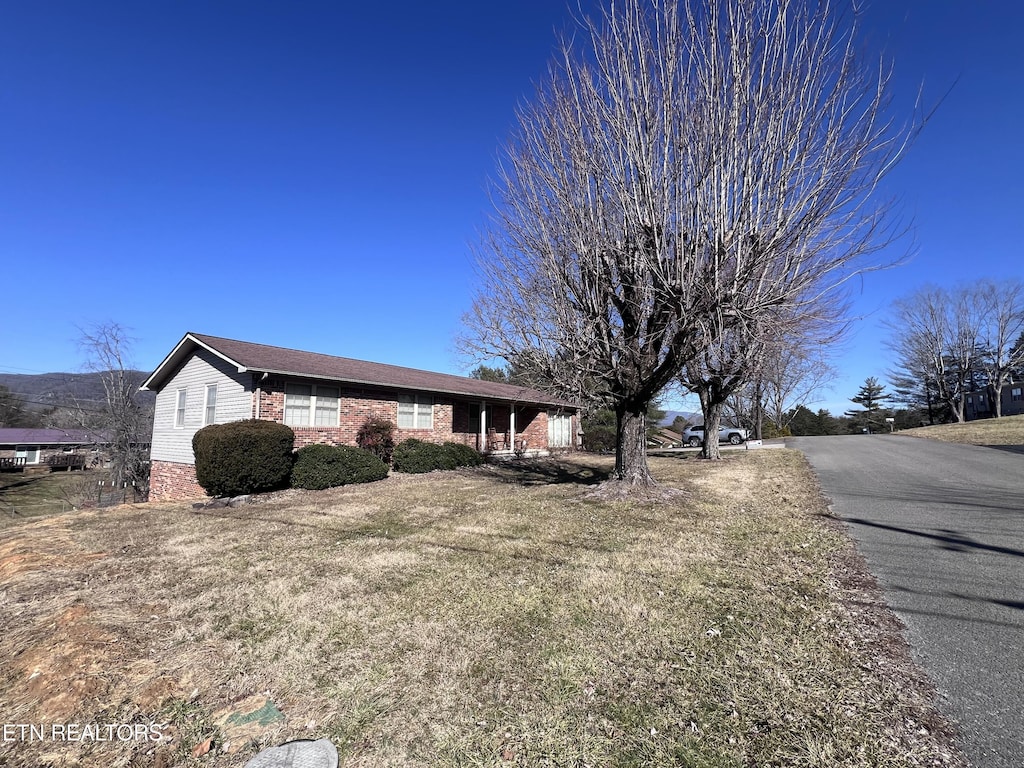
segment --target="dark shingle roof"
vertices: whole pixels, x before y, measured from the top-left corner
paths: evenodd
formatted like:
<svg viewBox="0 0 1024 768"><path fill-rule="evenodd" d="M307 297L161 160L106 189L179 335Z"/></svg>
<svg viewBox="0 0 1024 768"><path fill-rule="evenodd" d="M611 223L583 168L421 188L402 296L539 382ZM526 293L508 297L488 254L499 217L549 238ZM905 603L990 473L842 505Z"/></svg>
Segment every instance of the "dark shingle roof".
<svg viewBox="0 0 1024 768"><path fill-rule="evenodd" d="M534 389L459 376L297 350L193 333L188 333L143 385L143 389L159 389L191 352L192 348L187 342L205 347L242 370L311 378L408 390L468 396L478 398L572 407L571 403L549 394Z"/></svg>
<svg viewBox="0 0 1024 768"><path fill-rule="evenodd" d="M106 443L106 438L100 434L86 430L70 429L0 428L0 444L7 445L63 445L68 444L77 445L101 443Z"/></svg>

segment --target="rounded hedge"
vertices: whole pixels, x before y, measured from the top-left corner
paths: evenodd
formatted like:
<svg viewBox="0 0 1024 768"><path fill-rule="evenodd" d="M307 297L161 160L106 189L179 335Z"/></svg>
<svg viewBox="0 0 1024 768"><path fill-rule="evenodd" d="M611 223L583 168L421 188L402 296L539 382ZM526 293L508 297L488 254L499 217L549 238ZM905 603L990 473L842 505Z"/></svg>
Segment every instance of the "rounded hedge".
<svg viewBox="0 0 1024 768"><path fill-rule="evenodd" d="M476 451L468 446L452 442L441 445L411 438L396 446L393 455L394 470L405 473L423 473L439 470L449 470L464 466L474 466L483 462L483 457Z"/></svg>
<svg viewBox="0 0 1024 768"><path fill-rule="evenodd" d="M334 446L315 444L304 447L297 452L291 474L291 483L293 487L313 490L318 490L350 484L373 482L388 477L388 467L383 461L368 451L350 446Z"/></svg>
<svg viewBox="0 0 1024 768"><path fill-rule="evenodd" d="M484 462L484 457L477 451L473 448L464 444L453 442L445 442L442 446L449 455L454 458L458 466L478 466Z"/></svg>
<svg viewBox="0 0 1024 768"><path fill-rule="evenodd" d="M294 432L288 426L269 421L252 419L208 426L197 431L192 440L197 481L210 496L233 496L270 491L286 487L293 463Z"/></svg>

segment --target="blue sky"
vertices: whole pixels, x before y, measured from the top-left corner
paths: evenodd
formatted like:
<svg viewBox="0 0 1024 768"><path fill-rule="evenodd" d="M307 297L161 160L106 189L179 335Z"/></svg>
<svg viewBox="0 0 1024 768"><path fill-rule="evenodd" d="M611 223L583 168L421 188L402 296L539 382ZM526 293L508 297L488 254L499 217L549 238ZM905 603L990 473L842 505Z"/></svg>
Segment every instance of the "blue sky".
<svg viewBox="0 0 1024 768"><path fill-rule="evenodd" d="M519 100L528 98L571 14L561 0L423 3L99 2L6 3L0 33L0 292L6 330L0 336L0 371L22 373L80 369L76 327L113 320L133 329L136 366L152 370L187 330L441 371L464 372L452 345L472 290L469 245L488 212L486 182ZM867 375L884 376L889 363L879 322L891 301L928 281L949 284L977 277L1022 278L1024 267L1019 235L1024 173L1024 63L1018 31L1024 27L1024 3L944 0L879 0L868 10L864 49L893 58L896 105L909 113L919 86L932 104L960 79L886 188L914 224L914 235L889 253L895 257L912 246L917 253L905 266L866 276L856 287L854 333L834 362L841 373L820 404L840 413Z"/></svg>

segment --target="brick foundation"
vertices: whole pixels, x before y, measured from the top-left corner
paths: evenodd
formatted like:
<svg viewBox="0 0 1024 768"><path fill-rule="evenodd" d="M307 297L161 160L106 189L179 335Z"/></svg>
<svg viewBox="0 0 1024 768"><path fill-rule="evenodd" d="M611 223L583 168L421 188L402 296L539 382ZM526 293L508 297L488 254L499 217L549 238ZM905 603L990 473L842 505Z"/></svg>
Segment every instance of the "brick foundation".
<svg viewBox="0 0 1024 768"><path fill-rule="evenodd" d="M151 462L149 501L166 501L199 498L207 498L207 493L196 481L196 474L194 465L160 461Z"/></svg>

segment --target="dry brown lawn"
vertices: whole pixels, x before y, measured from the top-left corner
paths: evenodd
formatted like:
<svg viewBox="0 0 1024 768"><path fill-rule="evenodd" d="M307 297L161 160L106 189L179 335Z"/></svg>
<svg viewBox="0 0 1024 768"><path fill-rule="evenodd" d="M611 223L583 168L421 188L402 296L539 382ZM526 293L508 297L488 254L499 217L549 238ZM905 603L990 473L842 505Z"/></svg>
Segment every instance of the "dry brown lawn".
<svg viewBox="0 0 1024 768"><path fill-rule="evenodd" d="M588 458L390 478L379 483L320 492L282 492L245 507L195 510L188 504L154 504L56 516L0 532L0 706L6 723L167 723L164 743L31 740L0 741L0 765L167 766L239 766L262 747L293 738L329 738L340 748L342 766L914 766L961 765L926 681L909 661L896 623L826 509L801 453L767 450L731 454L718 463L660 457L651 463L662 482L690 493L676 504L649 505L585 500L588 488L608 470L608 460ZM285 716L250 743L226 742L213 713L255 694L266 695ZM213 750L193 758L193 748L211 736Z"/></svg>
<svg viewBox="0 0 1024 768"><path fill-rule="evenodd" d="M908 436L925 438L943 441L984 446L1024 446L1024 414L1015 416L1005 416L998 419L987 419L968 422L961 424L949 424L929 426L903 430L899 434Z"/></svg>

